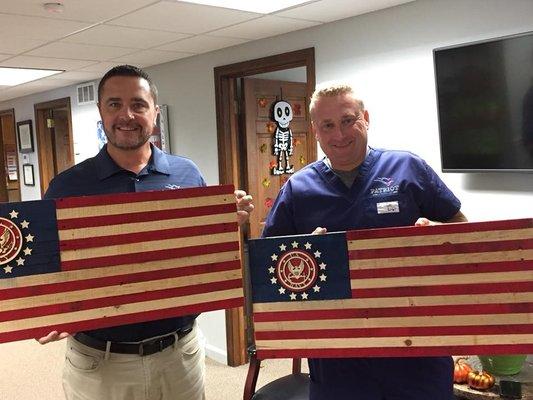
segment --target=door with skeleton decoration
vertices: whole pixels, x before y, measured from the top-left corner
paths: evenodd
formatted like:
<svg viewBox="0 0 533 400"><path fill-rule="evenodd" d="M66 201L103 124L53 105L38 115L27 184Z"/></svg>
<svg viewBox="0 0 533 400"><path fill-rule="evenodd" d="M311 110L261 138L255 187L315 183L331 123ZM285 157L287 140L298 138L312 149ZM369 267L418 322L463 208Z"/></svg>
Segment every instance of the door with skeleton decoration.
<svg viewBox="0 0 533 400"><path fill-rule="evenodd" d="M315 158L308 145L311 140L315 140L309 128L308 98L306 94L307 88L306 83L259 79L245 78L242 85L244 102L246 152L247 156L247 167L245 173L249 192L254 196L255 209L250 218L250 238L260 237L266 218L281 187L293 173L299 170Z"/></svg>

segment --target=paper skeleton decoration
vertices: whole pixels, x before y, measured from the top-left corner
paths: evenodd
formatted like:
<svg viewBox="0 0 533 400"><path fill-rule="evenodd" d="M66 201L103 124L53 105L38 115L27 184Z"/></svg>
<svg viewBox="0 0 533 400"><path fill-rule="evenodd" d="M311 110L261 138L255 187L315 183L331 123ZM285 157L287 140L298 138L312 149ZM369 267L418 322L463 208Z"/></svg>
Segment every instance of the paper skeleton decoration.
<svg viewBox="0 0 533 400"><path fill-rule="evenodd" d="M289 156L293 154L292 132L289 125L293 118L293 112L290 104L285 101L279 101L273 104L273 117L277 125L274 135L273 148L273 153L277 158L277 165L272 168L272 175L290 174L294 173L294 166L290 164Z"/></svg>

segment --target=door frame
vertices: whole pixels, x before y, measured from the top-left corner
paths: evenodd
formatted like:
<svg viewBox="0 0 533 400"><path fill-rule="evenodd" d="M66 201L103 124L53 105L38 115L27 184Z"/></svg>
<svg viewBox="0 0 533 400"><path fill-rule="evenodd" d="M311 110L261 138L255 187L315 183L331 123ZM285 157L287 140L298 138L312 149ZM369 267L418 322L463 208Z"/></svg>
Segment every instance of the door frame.
<svg viewBox="0 0 533 400"><path fill-rule="evenodd" d="M299 50L221 66L214 68L218 152L219 180L221 184L234 184L238 187L246 189L245 181L239 180L242 162L239 156L241 139L238 134L234 121L233 114L235 107L233 94L235 86L235 79L263 73L306 66L307 94L309 99L315 88L315 54L314 47ZM226 336L228 360L228 365L233 366L241 365L247 362L245 330L242 307L226 310ZM315 159L317 152L316 141L311 140L308 145L308 160ZM241 245L241 260L244 258ZM311 131L310 121L308 130Z"/></svg>
<svg viewBox="0 0 533 400"><path fill-rule="evenodd" d="M70 150L74 158L74 148L72 126L71 101L70 97L66 97L44 102L34 104L34 115L36 130L37 146L39 165L39 178L40 182L41 196L46 192L45 188L53 176L49 177L49 174L47 170L45 172L46 154L45 155L46 150L44 146L44 135L46 134L45 130L39 120L40 112L47 109L56 108L61 108L65 107L67 109L68 127Z"/></svg>
<svg viewBox="0 0 533 400"><path fill-rule="evenodd" d="M18 180L18 196L21 200L22 171L20 169L20 165L18 145L18 138L16 121L14 108L10 108L8 109L0 110L0 116L6 116L11 117L13 129L14 129L15 143L15 148L17 168ZM7 203L9 200L9 189L7 183L2 183L1 193L0 197L5 197ZM0 171L6 171L5 160L5 156L2 154L0 161ZM5 151L4 145L3 134L0 137L0 146L3 152Z"/></svg>

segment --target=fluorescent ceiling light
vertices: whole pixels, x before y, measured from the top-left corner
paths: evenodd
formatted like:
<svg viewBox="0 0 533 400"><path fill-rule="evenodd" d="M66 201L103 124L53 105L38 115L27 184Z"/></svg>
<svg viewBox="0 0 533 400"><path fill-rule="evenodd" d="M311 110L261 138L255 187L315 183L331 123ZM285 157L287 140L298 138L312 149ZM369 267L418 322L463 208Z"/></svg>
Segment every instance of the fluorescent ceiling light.
<svg viewBox="0 0 533 400"><path fill-rule="evenodd" d="M252 12L267 14L297 5L309 2L309 0L183 0L185 2L220 7Z"/></svg>
<svg viewBox="0 0 533 400"><path fill-rule="evenodd" d="M18 85L63 72L65 71L60 70L50 70L38 69L16 68L0 67L0 86L13 86Z"/></svg>

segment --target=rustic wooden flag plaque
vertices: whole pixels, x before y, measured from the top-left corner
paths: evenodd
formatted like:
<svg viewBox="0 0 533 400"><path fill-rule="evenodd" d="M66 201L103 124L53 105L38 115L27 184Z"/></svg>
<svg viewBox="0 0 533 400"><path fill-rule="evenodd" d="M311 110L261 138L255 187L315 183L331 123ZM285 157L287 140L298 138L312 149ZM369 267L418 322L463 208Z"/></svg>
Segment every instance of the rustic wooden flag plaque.
<svg viewBox="0 0 533 400"><path fill-rule="evenodd" d="M80 331L147 321L241 306L243 299L238 230L233 185L200 188L68 198L0 204L0 343L38 337L55 330L73 333Z"/></svg>
<svg viewBox="0 0 533 400"><path fill-rule="evenodd" d="M293 236L253 240L250 244L255 340L258 358L425 356L464 354L533 354L533 218L517 220L448 224L424 227L409 227L361 230L319 235Z"/></svg>

